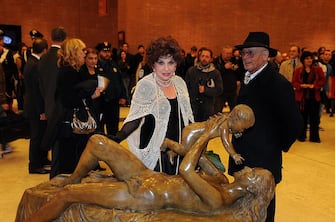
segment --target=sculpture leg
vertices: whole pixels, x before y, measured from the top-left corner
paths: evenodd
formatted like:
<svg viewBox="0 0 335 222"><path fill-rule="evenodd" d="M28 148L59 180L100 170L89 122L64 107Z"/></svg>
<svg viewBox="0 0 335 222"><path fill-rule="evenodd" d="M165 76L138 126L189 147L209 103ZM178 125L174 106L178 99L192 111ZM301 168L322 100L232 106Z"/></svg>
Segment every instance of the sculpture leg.
<svg viewBox="0 0 335 222"><path fill-rule="evenodd" d="M93 183L75 184L66 186L54 197L44 205L36 212L29 217L25 222L42 222L51 221L61 216L61 215L71 204L76 203L85 203L96 204L103 207L108 208L112 208L116 207L121 208L125 208L130 205L136 200L129 194L127 184L123 182L114 181L108 184L103 184L103 190L102 188L102 184Z"/></svg>
<svg viewBox="0 0 335 222"><path fill-rule="evenodd" d="M64 186L68 184L79 183L83 177L87 175L90 170L94 169L97 165L99 160L104 161L110 168L117 179L122 180L128 179L132 176L137 175L147 169L143 163L132 153L126 148L103 135L95 134L90 137L83 153L75 170L71 176L61 181L59 180L53 180L51 184L58 186Z"/></svg>

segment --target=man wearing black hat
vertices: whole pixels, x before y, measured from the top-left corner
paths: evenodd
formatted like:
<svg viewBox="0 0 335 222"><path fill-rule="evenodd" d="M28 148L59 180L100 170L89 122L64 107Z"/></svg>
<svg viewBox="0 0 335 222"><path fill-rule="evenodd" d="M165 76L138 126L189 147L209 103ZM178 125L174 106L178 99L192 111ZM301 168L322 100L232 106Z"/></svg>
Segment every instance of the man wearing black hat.
<svg viewBox="0 0 335 222"><path fill-rule="evenodd" d="M302 119L296 102L295 102L293 86L268 63L268 58L276 55L276 50L270 47L268 34L263 32L250 32L244 43L235 47L241 51L244 68L247 70L236 103L249 105L253 109L255 116L255 122L254 126L245 131L241 139L233 138L232 142L237 153L241 154L245 160L242 165L236 165L233 159L229 158L229 169L228 171L230 175L244 168L244 166L265 168L272 172L276 184L280 182L282 178L282 151L287 152L300 133L302 128ZM275 196L268 207L267 222L274 221L275 211Z"/></svg>
<svg viewBox="0 0 335 222"><path fill-rule="evenodd" d="M102 42L104 43L99 43L96 47L99 53L98 67L102 69L105 76L109 79L109 83L103 95L103 99L102 112L103 116L102 121L102 125L105 126L106 124L107 134L111 135L115 135L118 130L120 111L120 104L125 106L126 102L126 90L123 85L121 73L117 65L111 58L112 53L111 50L111 44L108 42Z"/></svg>
<svg viewBox="0 0 335 222"><path fill-rule="evenodd" d="M36 39L37 38L43 38L44 36L42 33L35 29L34 29L30 31L29 34L32 40Z"/></svg>
<svg viewBox="0 0 335 222"><path fill-rule="evenodd" d="M43 38L45 36L42 33L35 29L32 29L29 33L32 43L33 42L37 39L39 38ZM32 51L32 47L27 47L29 48L25 51L24 52L23 57L26 63L28 61L28 57L31 56Z"/></svg>

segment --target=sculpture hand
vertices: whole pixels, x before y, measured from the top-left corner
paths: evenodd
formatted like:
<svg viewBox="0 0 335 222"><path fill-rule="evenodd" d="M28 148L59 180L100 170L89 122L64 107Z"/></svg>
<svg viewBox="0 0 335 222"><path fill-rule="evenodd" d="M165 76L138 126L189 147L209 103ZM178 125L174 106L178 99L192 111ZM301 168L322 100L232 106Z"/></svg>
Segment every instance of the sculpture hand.
<svg viewBox="0 0 335 222"><path fill-rule="evenodd" d="M166 150L168 147L168 140L169 139L165 138L161 146L160 145L160 149L162 152L166 151Z"/></svg>
<svg viewBox="0 0 335 222"><path fill-rule="evenodd" d="M168 151L167 152L167 153L169 160L172 165L174 165L174 157L178 156L177 155L177 153L173 152L175 151L170 150Z"/></svg>
<svg viewBox="0 0 335 222"><path fill-rule="evenodd" d="M231 157L234 159L235 164L239 165L242 164L242 163L245 159L239 154L235 154Z"/></svg>
<svg viewBox="0 0 335 222"><path fill-rule="evenodd" d="M234 133L234 136L235 138L239 138L244 134L240 133Z"/></svg>

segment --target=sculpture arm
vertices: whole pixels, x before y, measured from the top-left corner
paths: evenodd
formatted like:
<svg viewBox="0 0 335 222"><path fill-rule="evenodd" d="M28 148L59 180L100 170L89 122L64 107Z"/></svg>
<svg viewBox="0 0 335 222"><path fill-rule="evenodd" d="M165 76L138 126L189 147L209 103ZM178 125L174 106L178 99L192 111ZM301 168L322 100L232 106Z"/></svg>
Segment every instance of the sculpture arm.
<svg viewBox="0 0 335 222"><path fill-rule="evenodd" d="M179 171L181 176L188 184L192 189L200 198L200 199L212 209L217 209L223 206L229 205L248 192L237 183L222 185L220 186L226 186L219 189L213 186L198 174L195 169L200 158L203 153L206 149L207 144L211 138L210 134L206 131L198 140L187 153L184 158L180 166L180 170Z"/></svg>
<svg viewBox="0 0 335 222"><path fill-rule="evenodd" d="M186 150L184 145L177 142L168 138L165 138L161 146L161 151L165 151L168 147L169 148L176 153L180 155L184 156L187 151L188 150Z"/></svg>
<svg viewBox="0 0 335 222"><path fill-rule="evenodd" d="M220 192L216 188L212 186L198 174L196 173L195 169L202 154L206 150L206 146L209 140L209 134L204 133L196 142L186 154L180 166L180 174L182 177L188 184L197 195L208 205L213 209L216 209L222 206L223 202Z"/></svg>
<svg viewBox="0 0 335 222"><path fill-rule="evenodd" d="M169 148L175 152L180 155L185 156L186 152L188 152L192 145L193 145L203 132L205 128L205 122L195 122L183 128L182 134L181 143L179 143L170 139L166 138L163 142L161 149L163 151L167 148Z"/></svg>
<svg viewBox="0 0 335 222"><path fill-rule="evenodd" d="M220 127L221 135L221 141L224 147L227 152L234 160L236 164L242 164L242 161L244 161L244 159L241 155L236 152L233 146L233 145L230 140L229 135L229 130L228 126L227 121Z"/></svg>

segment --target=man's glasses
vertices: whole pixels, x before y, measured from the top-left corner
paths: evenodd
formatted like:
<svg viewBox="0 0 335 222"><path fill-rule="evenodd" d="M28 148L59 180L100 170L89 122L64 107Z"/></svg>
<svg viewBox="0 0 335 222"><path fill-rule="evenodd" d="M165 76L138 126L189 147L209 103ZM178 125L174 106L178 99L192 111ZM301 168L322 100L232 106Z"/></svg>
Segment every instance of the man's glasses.
<svg viewBox="0 0 335 222"><path fill-rule="evenodd" d="M248 49L250 50L242 50L241 52L241 56L243 57L247 56L251 58L252 58L256 55L261 52L265 51L267 50L259 50L253 49L255 50Z"/></svg>

